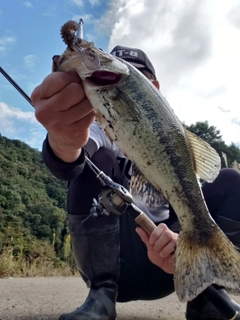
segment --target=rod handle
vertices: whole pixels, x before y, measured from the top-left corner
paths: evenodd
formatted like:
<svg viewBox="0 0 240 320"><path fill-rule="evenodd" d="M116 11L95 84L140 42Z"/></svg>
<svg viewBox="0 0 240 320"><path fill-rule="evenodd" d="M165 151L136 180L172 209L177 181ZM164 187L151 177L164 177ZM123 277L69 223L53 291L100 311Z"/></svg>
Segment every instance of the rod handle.
<svg viewBox="0 0 240 320"><path fill-rule="evenodd" d="M156 226L152 220L143 212L141 212L135 219L136 223L149 235L151 235L152 231L156 228Z"/></svg>

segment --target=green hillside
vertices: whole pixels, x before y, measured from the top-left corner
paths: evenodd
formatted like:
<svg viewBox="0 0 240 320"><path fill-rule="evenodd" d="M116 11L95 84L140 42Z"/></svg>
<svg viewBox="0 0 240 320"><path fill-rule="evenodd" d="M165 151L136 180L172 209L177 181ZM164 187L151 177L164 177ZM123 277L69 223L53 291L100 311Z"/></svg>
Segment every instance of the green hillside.
<svg viewBox="0 0 240 320"><path fill-rule="evenodd" d="M25 268L31 270L31 268L46 269L44 272L52 273L54 269L69 269L69 261L71 263L69 238L66 234L66 201L67 183L59 180L52 176L46 167L43 163L41 153L37 150L31 148L26 144L18 140L11 140L0 135L0 247L0 276L13 275L26 275L31 272L27 270L20 270Z"/></svg>

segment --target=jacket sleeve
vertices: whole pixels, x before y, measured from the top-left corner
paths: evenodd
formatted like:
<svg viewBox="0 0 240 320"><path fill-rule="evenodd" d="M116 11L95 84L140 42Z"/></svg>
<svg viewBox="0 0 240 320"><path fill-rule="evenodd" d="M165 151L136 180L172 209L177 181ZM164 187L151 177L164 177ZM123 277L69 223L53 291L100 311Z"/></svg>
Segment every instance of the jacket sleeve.
<svg viewBox="0 0 240 320"><path fill-rule="evenodd" d="M64 162L54 154L52 150L48 141L48 135L43 143L42 152L43 161L53 175L59 179L69 181L74 179L80 174L81 174L84 169L85 165L85 155L91 158L96 151L97 147L94 141L90 139L84 148L82 148L82 152L77 160L71 163Z"/></svg>

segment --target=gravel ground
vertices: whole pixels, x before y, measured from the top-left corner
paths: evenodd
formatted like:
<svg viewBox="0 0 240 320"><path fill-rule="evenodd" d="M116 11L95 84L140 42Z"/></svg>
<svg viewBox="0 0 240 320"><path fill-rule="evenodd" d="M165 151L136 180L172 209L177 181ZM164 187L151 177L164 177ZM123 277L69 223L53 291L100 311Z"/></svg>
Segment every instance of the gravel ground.
<svg viewBox="0 0 240 320"><path fill-rule="evenodd" d="M0 320L57 320L60 314L74 310L77 307L85 300L88 290L81 278L75 277L56 277L52 278L16 278L0 279ZM117 308L118 316L116 320L152 320L156 319L167 320L185 320L184 316L186 304L180 303L175 293L163 299L152 301L143 301L131 302L122 304L118 303ZM240 296L233 296L236 302L240 303Z"/></svg>

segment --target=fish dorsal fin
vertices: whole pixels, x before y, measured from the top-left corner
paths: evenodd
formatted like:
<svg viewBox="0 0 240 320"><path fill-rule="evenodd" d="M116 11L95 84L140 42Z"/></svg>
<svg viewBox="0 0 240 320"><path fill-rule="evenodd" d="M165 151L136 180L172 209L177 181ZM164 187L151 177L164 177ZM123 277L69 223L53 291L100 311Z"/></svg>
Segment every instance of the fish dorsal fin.
<svg viewBox="0 0 240 320"><path fill-rule="evenodd" d="M169 203L168 202L161 191L155 188L142 174L135 164L133 164L132 171L132 175L131 182L130 191L133 197L134 201L140 203L145 206L150 207L156 207L165 206Z"/></svg>
<svg viewBox="0 0 240 320"><path fill-rule="evenodd" d="M205 141L198 136L191 132L186 129L185 129L192 153L195 166L195 171L198 176L205 181L210 182L212 182L217 176L221 167L221 161L220 157L215 149L213 148Z"/></svg>

